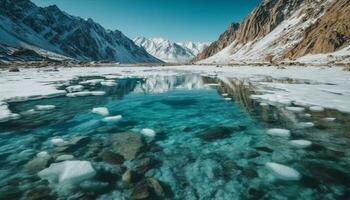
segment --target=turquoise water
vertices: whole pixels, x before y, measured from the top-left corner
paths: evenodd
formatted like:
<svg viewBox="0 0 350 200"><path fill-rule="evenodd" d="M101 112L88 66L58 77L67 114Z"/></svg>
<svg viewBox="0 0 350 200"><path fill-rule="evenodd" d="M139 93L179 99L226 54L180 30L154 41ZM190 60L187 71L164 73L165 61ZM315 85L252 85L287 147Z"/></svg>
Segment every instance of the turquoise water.
<svg viewBox="0 0 350 200"><path fill-rule="evenodd" d="M158 199L346 199L349 194L350 178L349 152L350 145L348 116L334 111L326 111L307 118L302 114L292 114L285 111L281 105L271 105L266 108L247 98L252 91L248 88L233 91L226 85L213 78L204 78L197 75L180 76L116 79L117 86L89 85L84 88L93 91L105 91L107 95L70 98L60 97L10 104L10 109L16 113L21 113L20 119L0 124L0 199L40 199L38 194L45 194L44 199L128 199L137 186L146 177L153 177L162 185L164 195ZM151 158L155 163L138 172L139 180L125 187L120 176L104 178L98 176L94 177L95 188L103 187L103 189L92 189L86 190L81 186L68 190L63 190L56 185L52 185L38 177L37 171L28 171L25 166L41 151L47 151L51 156L56 157L62 154L71 154L78 160L90 161L97 172L101 169L116 166L101 160L100 152L112 149L113 135L128 132L139 133L144 128L150 128L156 131L156 137L142 136L146 145L133 161L126 161L118 167L134 169L138 162L145 158ZM276 162L292 167L301 173L302 177L300 181L287 181L276 178L264 165L268 162ZM308 149L297 149L288 145L288 139L268 136L265 129L277 127L292 130L292 139L308 139L314 144ZM57 148L49 141L53 138L61 138L68 142L77 136L87 136L90 141L66 153L58 152ZM103 122L103 117L90 111L97 107L107 107L111 116L122 115L122 119L117 122ZM307 129L301 129L292 124L296 121L311 121L317 125ZM38 105L56 105L55 110L45 111L26 112ZM102 77L83 77L70 83L74 85L83 80L94 79ZM335 122L322 122L323 117L337 117ZM225 100L221 93L228 93L233 100ZM207 86L206 83L220 83L220 86ZM56 161L52 158L45 167ZM147 199L156 199L151 194Z"/></svg>

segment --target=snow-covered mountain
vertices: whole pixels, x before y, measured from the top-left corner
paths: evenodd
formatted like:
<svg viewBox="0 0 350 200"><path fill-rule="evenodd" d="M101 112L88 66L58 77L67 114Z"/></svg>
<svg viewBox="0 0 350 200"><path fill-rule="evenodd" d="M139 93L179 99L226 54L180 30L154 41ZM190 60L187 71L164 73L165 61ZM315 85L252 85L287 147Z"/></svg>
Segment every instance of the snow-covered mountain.
<svg viewBox="0 0 350 200"><path fill-rule="evenodd" d="M43 8L37 6L29 0L0 0L0 55L2 59L19 59L24 57L18 55L18 51L30 53L33 56L36 52L39 56L46 57L62 58L60 59L71 58L81 60L104 60L127 63L161 62L147 53L144 49L137 46L127 37L117 30L112 31L104 29L102 26L90 19L85 20L79 17L72 16L62 11L55 5Z"/></svg>
<svg viewBox="0 0 350 200"><path fill-rule="evenodd" d="M199 53L208 45L208 43L190 42L177 43L161 38L152 38L138 37L134 39L135 44L143 48L149 53L155 57L166 62L173 63L181 63L189 61L195 57Z"/></svg>
<svg viewBox="0 0 350 200"><path fill-rule="evenodd" d="M350 59L350 0L264 0L261 4L246 17L244 21L231 27L221 35L219 39L213 43L194 59L202 63L224 63L292 61L301 61L306 62L310 61L315 62L316 58L327 62L331 61L342 62Z"/></svg>

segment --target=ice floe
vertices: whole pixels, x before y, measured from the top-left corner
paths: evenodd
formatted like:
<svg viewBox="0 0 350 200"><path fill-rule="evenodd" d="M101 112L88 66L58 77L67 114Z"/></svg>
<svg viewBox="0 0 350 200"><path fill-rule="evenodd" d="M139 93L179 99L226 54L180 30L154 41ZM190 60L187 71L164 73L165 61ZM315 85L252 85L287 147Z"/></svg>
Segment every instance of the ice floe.
<svg viewBox="0 0 350 200"><path fill-rule="evenodd" d="M298 113L303 112L305 109L306 108L300 107L286 107L287 110Z"/></svg>
<svg viewBox="0 0 350 200"><path fill-rule="evenodd" d="M57 107L54 105L36 105L35 108L36 110L41 111L46 111L55 109Z"/></svg>
<svg viewBox="0 0 350 200"><path fill-rule="evenodd" d="M322 120L328 122L332 122L336 120L336 118L328 117L327 118L323 118Z"/></svg>
<svg viewBox="0 0 350 200"><path fill-rule="evenodd" d="M224 97L226 97L230 95L227 93L222 93L224 94L220 94Z"/></svg>
<svg viewBox="0 0 350 200"><path fill-rule="evenodd" d="M61 138L53 138L52 140L51 138L51 143L56 146L63 146L66 142Z"/></svg>
<svg viewBox="0 0 350 200"><path fill-rule="evenodd" d="M224 100L229 101L233 100L231 99L233 98L224 98Z"/></svg>
<svg viewBox="0 0 350 200"><path fill-rule="evenodd" d="M3 102L0 102L0 122L3 122L15 119L19 119L20 117L20 115L15 113L13 113L9 110L8 106L9 105Z"/></svg>
<svg viewBox="0 0 350 200"><path fill-rule="evenodd" d="M156 135L156 133L153 129L145 128L141 130L141 134L142 134L149 137L155 137Z"/></svg>
<svg viewBox="0 0 350 200"><path fill-rule="evenodd" d="M96 107L98 108L93 108L92 111L93 113L98 114L102 116L108 116L109 114L109 110L105 107Z"/></svg>
<svg viewBox="0 0 350 200"><path fill-rule="evenodd" d="M82 91L80 92L69 93L65 96L70 97L77 97L92 96L102 96L106 94L104 91Z"/></svg>
<svg viewBox="0 0 350 200"><path fill-rule="evenodd" d="M111 86L109 87L116 86L117 85L115 81L113 80L109 80L101 82L101 85L106 86Z"/></svg>
<svg viewBox="0 0 350 200"><path fill-rule="evenodd" d="M116 122L121 120L122 119L122 115L117 115L115 116L111 116L103 118L102 121L107 122Z"/></svg>
<svg viewBox="0 0 350 200"><path fill-rule="evenodd" d="M289 144L293 145L294 147L301 148L306 148L312 145L312 142L307 140L293 140L289 141Z"/></svg>
<svg viewBox="0 0 350 200"><path fill-rule="evenodd" d="M87 180L95 176L96 173L94 169L89 161L63 161L65 162L55 163L51 164L50 167L47 168L39 172L38 175L43 179L47 180L51 182L56 183L73 184L71 185L78 184L85 180Z"/></svg>
<svg viewBox="0 0 350 200"><path fill-rule="evenodd" d="M309 109L310 111L315 112L323 112L324 110L324 108L320 106L311 106Z"/></svg>
<svg viewBox="0 0 350 200"><path fill-rule="evenodd" d="M80 85L72 85L74 86L70 86L66 88L67 91L71 93L74 92L82 92L80 91L84 90L84 86Z"/></svg>
<svg viewBox="0 0 350 200"><path fill-rule="evenodd" d="M266 131L268 132L265 132L269 135L274 136L284 137L288 137L292 134L290 134L290 130L277 128L273 128Z"/></svg>
<svg viewBox="0 0 350 200"><path fill-rule="evenodd" d="M301 176L299 172L292 168L285 165L280 164L271 162L269 162L265 164L265 165L275 177L276 177L283 180L293 181L300 180Z"/></svg>
<svg viewBox="0 0 350 200"><path fill-rule="evenodd" d="M298 124L297 122L297 127L300 128L310 128L315 126L316 125L312 122L299 122Z"/></svg>
<svg viewBox="0 0 350 200"><path fill-rule="evenodd" d="M99 84L105 80L103 79L91 79L93 80L88 80L79 82L79 84L84 85L95 85Z"/></svg>

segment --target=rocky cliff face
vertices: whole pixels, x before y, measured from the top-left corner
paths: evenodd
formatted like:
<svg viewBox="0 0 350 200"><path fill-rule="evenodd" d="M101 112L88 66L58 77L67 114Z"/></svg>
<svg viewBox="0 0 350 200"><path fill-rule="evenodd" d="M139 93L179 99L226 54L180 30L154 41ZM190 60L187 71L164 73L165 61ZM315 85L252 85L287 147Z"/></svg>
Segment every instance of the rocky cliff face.
<svg viewBox="0 0 350 200"><path fill-rule="evenodd" d="M117 30L113 31L106 30L100 25L91 19L85 20L81 18L72 16L62 11L56 6L51 6L44 8L38 7L28 0L0 0L0 43L4 45L12 46L16 48L26 48L38 51L46 51L55 53L76 59L83 60L106 60L127 63L150 62L161 62L147 53L144 49L137 46L132 41Z"/></svg>
<svg viewBox="0 0 350 200"><path fill-rule="evenodd" d="M237 30L228 37L222 37L202 52L196 59L201 60L200 63L222 63L245 62L262 62L274 60L282 60L288 58L296 58L309 53L323 53L335 51L347 45L349 35L346 33L349 28L349 12L348 8L349 0L265 0L246 18L242 22ZM217 43L226 44L219 46L215 45ZM214 54L208 52L215 52Z"/></svg>
<svg viewBox="0 0 350 200"><path fill-rule="evenodd" d="M337 0L332 5L326 12L323 16L318 19L317 22L304 31L305 33L301 41L290 51L286 53L285 57L287 58L294 59L303 56L307 54L313 54L328 53L336 51L345 47L349 45L350 41L350 0Z"/></svg>
<svg viewBox="0 0 350 200"><path fill-rule="evenodd" d="M237 23L232 23L224 33L220 35L219 39L216 41L212 43L201 52L194 58L194 61L198 61L209 57L217 53L221 50L228 46L230 44L235 40L237 35L237 31L239 27L239 24Z"/></svg>

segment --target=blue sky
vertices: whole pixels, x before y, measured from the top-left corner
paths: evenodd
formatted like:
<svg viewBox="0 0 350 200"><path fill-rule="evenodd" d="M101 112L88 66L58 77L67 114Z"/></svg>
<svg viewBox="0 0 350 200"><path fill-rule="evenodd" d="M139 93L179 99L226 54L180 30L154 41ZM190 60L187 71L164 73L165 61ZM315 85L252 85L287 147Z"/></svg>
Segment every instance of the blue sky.
<svg viewBox="0 0 350 200"><path fill-rule="evenodd" d="M225 30L229 23L236 21L239 22L256 7L261 0L31 0L41 7L55 4L61 9L70 14L84 18L91 18L106 28L111 29L118 29L131 38L138 36L153 37L163 37L177 42L184 41L213 41Z"/></svg>

